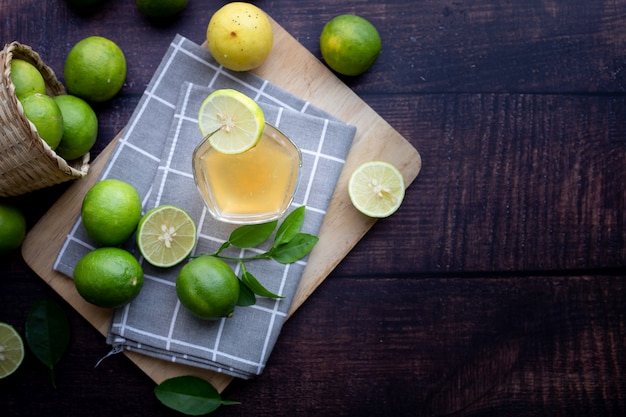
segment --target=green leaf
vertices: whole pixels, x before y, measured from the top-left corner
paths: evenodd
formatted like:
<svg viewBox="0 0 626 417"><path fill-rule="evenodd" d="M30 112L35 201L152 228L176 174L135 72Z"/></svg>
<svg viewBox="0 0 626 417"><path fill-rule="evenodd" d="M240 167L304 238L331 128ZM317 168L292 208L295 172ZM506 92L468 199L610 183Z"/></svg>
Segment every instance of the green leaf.
<svg viewBox="0 0 626 417"><path fill-rule="evenodd" d="M240 287L239 296L237 302L237 306L245 307L250 306L256 304L256 298L254 292L249 288L247 286L241 279L240 282Z"/></svg>
<svg viewBox="0 0 626 417"><path fill-rule="evenodd" d="M271 257L278 262L284 264L289 264L295 262L308 254L315 246L319 239L317 236L304 233L297 233L295 237L288 242L272 249L270 253Z"/></svg>
<svg viewBox="0 0 626 417"><path fill-rule="evenodd" d="M300 231L304 222L305 212L305 206L300 206L289 214L284 220L278 229L274 241L274 245L275 247L288 242L294 238Z"/></svg>
<svg viewBox="0 0 626 417"><path fill-rule="evenodd" d="M54 374L54 367L62 357L69 345L70 339L70 329L69 322L65 313L59 305L51 300L41 300L34 304L27 317L25 325L25 336L28 345L36 357L50 369L52 382L55 387Z"/></svg>
<svg viewBox="0 0 626 417"><path fill-rule="evenodd" d="M252 248L264 242L269 238L276 227L278 221L274 221L266 223L241 226L232 231L228 241L231 245L241 248Z"/></svg>
<svg viewBox="0 0 626 417"><path fill-rule="evenodd" d="M255 294L263 297L272 298L285 298L270 291L263 286L256 278L253 274L248 271L242 263L242 282Z"/></svg>
<svg viewBox="0 0 626 417"><path fill-rule="evenodd" d="M189 415L202 415L207 414L215 410L221 405L234 405L240 403L231 401L222 401L221 396L217 390L207 381L201 378L193 376L179 376L164 381L156 387L154 391L157 398L166 406L179 412Z"/></svg>

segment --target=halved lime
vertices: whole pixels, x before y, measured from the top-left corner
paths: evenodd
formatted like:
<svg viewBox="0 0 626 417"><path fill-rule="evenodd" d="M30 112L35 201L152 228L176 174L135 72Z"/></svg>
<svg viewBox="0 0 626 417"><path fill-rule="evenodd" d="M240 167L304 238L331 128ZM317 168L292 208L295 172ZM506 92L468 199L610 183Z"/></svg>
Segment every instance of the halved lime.
<svg viewBox="0 0 626 417"><path fill-rule="evenodd" d="M22 362L25 354L24 345L21 337L17 331L10 325L6 323L0 323L0 379L7 377L16 371Z"/></svg>
<svg viewBox="0 0 626 417"><path fill-rule="evenodd" d="M261 137L265 124L264 113L260 106L252 99L239 91L231 89L221 89L213 92L203 101L198 114L198 123L200 132L204 136L211 135L209 139L212 146L221 153L232 154L241 153L255 146Z"/></svg>
<svg viewBox="0 0 626 417"><path fill-rule="evenodd" d="M137 245L144 259L151 264L158 267L171 267L185 259L191 252L196 244L197 234L196 224L189 214L181 208L171 205L163 205L152 209L143 216L139 223L137 231Z"/></svg>
<svg viewBox="0 0 626 417"><path fill-rule="evenodd" d="M405 192L404 178L395 166L389 163L381 161L372 161L361 164L351 175L348 188L350 199L357 210L370 217L379 218L387 217L394 213L400 206L403 200Z"/></svg>

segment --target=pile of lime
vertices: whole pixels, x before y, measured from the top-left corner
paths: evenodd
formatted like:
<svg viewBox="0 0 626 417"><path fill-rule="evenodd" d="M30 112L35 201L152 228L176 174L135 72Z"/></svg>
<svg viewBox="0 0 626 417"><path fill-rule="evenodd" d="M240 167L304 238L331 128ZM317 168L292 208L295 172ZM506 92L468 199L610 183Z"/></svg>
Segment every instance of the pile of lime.
<svg viewBox="0 0 626 417"><path fill-rule="evenodd" d="M142 206L139 194L133 185L120 179L104 179L93 185L84 196L81 208L81 220L86 233L99 247L89 252L79 260L74 271L74 280L78 292L86 301L101 307L118 307L131 301L139 294L143 281L142 268L133 255L125 249L119 248L135 236L135 243L144 260L155 267L168 268L179 264L190 256L197 242L197 227L192 217L182 208L167 204L156 207L141 215ZM177 277L176 289L179 300L193 314L205 320L231 316L239 297L240 288L238 278L228 264L214 256L204 255L193 259L182 267ZM213 144L219 151L229 153L245 152L257 143L263 131L265 123L263 112L259 105L247 96L235 90L226 89L215 91L206 98L199 112L199 129L203 132L218 132L212 136Z"/></svg>
<svg viewBox="0 0 626 417"><path fill-rule="evenodd" d="M84 196L81 208L81 219L83 227L90 238L100 246L90 251L79 260L74 270L74 282L78 292L85 300L100 307L111 308L119 307L132 301L139 293L143 284L143 270L136 257L127 250L120 247L128 242L134 234L138 248L145 261L155 266L164 268L176 265L188 257L195 245L197 238L196 224L184 209L170 205L165 205L154 208L142 216L142 205L140 195L132 184L119 179L104 179L93 185Z"/></svg>
<svg viewBox="0 0 626 417"><path fill-rule="evenodd" d="M89 102L95 103L109 100L119 92L125 80L126 74L126 62L123 52L113 41L99 36L91 36L76 43L67 55L64 68L65 84L70 94L54 96L47 93L45 81L39 69L32 63L24 59L12 59L10 78L15 86L15 94L22 106L25 116L35 127L39 135L50 148L67 161L79 158L91 150L96 141L98 132L98 119Z"/></svg>

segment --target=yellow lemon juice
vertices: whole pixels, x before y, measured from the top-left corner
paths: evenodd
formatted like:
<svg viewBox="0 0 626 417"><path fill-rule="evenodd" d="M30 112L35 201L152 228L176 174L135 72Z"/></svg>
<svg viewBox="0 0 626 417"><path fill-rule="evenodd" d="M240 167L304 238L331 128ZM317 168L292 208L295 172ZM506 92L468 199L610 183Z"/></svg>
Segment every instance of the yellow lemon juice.
<svg viewBox="0 0 626 417"><path fill-rule="evenodd" d="M283 134L271 125L266 124L262 137L254 147L244 152L236 154L221 153L211 147L209 141L205 140L194 152L194 174L198 188L212 215L219 220L234 223L258 223L275 219L281 216L290 205L298 182L301 163L301 155L299 149Z"/></svg>

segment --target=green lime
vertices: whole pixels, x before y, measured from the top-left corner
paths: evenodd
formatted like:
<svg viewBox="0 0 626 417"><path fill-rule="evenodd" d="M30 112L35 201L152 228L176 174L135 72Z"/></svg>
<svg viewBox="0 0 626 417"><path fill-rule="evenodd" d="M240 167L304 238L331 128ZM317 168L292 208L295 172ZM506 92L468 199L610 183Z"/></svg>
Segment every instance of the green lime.
<svg viewBox="0 0 626 417"><path fill-rule="evenodd" d="M21 100L25 116L34 124L40 137L53 149L56 149L62 138L64 129L62 113L53 98L47 95L38 93L34 93L25 97Z"/></svg>
<svg viewBox="0 0 626 417"><path fill-rule="evenodd" d="M217 62L226 68L235 71L247 71L261 66L271 52L273 45L273 31L270 20L264 12L255 5L245 2L231 2L218 9L211 18L207 27L207 39L208 49Z"/></svg>
<svg viewBox="0 0 626 417"><path fill-rule="evenodd" d="M344 14L331 19L323 28L320 38L320 50L323 58L330 68L341 74L352 76L361 74L371 67L380 53L382 44L378 31L370 22L359 16L348 14Z"/></svg>
<svg viewBox="0 0 626 417"><path fill-rule="evenodd" d="M26 223L25 218L21 211L12 206L4 204L0 204L0 253L5 253L18 248L22 243L26 234Z"/></svg>
<svg viewBox="0 0 626 417"><path fill-rule="evenodd" d="M137 245L144 259L151 264L158 267L169 267L178 264L190 254L196 243L196 226L194 221L188 213L181 208L170 205L164 205L149 210L141 219L137 228Z"/></svg>
<svg viewBox="0 0 626 417"><path fill-rule="evenodd" d="M110 40L99 36L92 36L84 39L75 44L67 55L64 68L65 83L70 93L91 102L102 102L110 99L117 94L123 85L126 77L126 60L124 54L117 44Z"/></svg>
<svg viewBox="0 0 626 417"><path fill-rule="evenodd" d="M135 0L136 5L139 10L148 17L157 18L163 18L175 16L186 8L188 4L188 0Z"/></svg>
<svg viewBox="0 0 626 417"><path fill-rule="evenodd" d="M350 176L348 189L350 198L353 205L361 212L369 217L380 218L387 217L394 213L400 206L404 198L405 192L404 178L400 172L396 167L389 163L381 161L372 161L361 164Z"/></svg>
<svg viewBox="0 0 626 417"><path fill-rule="evenodd" d="M83 200L81 210L82 223L88 235L96 242L104 246L117 246L128 240L136 228L141 216L142 205L140 197L136 189L130 184L124 181L116 179L106 179L96 183L86 194Z"/></svg>
<svg viewBox="0 0 626 417"><path fill-rule="evenodd" d="M133 300L139 293L143 285L144 277L142 269L136 258L129 252L121 248L107 247L102 247L89 252L78 261L73 272L74 283L78 292L86 301L97 306L107 308L115 308L123 306Z"/></svg>
<svg viewBox="0 0 626 417"><path fill-rule="evenodd" d="M67 161L72 160L80 157L87 153L93 146L97 138L98 128L98 120L95 113L88 103L78 97L70 95L61 95L54 98L62 113L64 125L64 132L61 141L56 149L56 153Z"/></svg>
<svg viewBox="0 0 626 417"><path fill-rule="evenodd" d="M183 305L193 314L203 319L215 319L232 316L239 296L239 280L229 265L214 256L203 255L185 264L179 273L176 282L176 289L178 297Z"/></svg>
<svg viewBox="0 0 626 417"><path fill-rule="evenodd" d="M44 79L39 70L32 64L24 60L18 59L11 59L11 72L10 76L15 88L15 95L20 100L29 95L35 93L46 94L46 87Z"/></svg>
<svg viewBox="0 0 626 417"><path fill-rule="evenodd" d="M16 371L22 363L25 353L24 345L21 337L17 331L10 325L6 323L0 323L0 379L7 377Z"/></svg>

